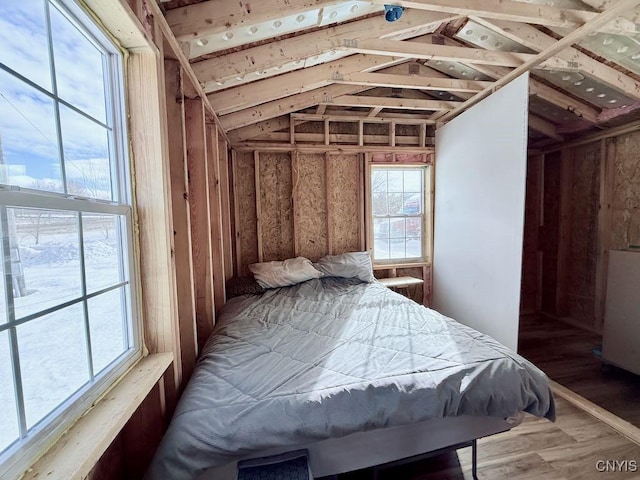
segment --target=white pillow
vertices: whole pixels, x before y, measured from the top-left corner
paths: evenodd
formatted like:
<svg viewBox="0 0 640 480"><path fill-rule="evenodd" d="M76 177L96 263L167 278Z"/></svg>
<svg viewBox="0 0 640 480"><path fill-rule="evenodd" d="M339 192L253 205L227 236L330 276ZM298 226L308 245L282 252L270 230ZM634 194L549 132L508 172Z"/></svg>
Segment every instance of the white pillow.
<svg viewBox="0 0 640 480"><path fill-rule="evenodd" d="M253 273L255 279L263 288L275 288L293 285L299 283L315 278L321 277L322 273L314 268L310 260L303 257L298 257L281 261L275 261L252 264L248 266L249 270Z"/></svg>
<svg viewBox="0 0 640 480"><path fill-rule="evenodd" d="M371 283L374 279L371 258L368 252L350 252L339 255L322 257L315 266L319 270L326 276L330 276L348 278L357 278L364 282Z"/></svg>

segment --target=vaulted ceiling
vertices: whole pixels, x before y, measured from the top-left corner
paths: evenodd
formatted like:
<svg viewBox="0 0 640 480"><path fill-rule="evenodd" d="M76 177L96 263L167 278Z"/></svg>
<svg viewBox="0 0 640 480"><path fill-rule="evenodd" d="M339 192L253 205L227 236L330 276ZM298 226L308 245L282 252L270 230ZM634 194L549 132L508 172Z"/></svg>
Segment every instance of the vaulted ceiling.
<svg viewBox="0 0 640 480"><path fill-rule="evenodd" d="M530 144L542 146L640 118L640 0L379 0L362 1L356 0L171 0L161 4L170 25L230 139L236 142L288 128L290 113L303 113L335 117L417 119L434 123L447 121L525 71L530 71ZM400 18L392 22L385 20L385 2L405 8Z"/></svg>

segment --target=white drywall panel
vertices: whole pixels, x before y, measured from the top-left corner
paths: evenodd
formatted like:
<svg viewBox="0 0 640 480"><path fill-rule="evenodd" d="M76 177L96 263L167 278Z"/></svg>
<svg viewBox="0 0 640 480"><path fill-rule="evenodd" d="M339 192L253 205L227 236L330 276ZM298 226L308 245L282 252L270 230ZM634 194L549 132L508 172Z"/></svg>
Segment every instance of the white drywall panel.
<svg viewBox="0 0 640 480"><path fill-rule="evenodd" d="M433 307L440 312L493 337L513 350L517 349L521 279L527 150L528 74L524 74L436 131L434 247L433 278Z"/></svg>

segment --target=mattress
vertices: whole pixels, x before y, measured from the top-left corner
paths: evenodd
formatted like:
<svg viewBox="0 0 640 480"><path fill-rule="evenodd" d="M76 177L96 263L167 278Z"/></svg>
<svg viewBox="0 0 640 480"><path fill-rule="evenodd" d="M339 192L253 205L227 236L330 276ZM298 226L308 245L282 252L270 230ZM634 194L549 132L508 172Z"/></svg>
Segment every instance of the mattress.
<svg viewBox="0 0 640 480"><path fill-rule="evenodd" d="M291 287L269 290L261 295L236 297L227 303L211 336L205 346L193 375L178 405L172 421L147 473L149 479L192 479L209 468L228 464L238 458L271 448L301 445L360 432L421 422L428 419L462 415L506 418L523 411L553 420L555 411L547 377L532 364L495 340L389 290L378 282L368 284L336 277L311 280Z"/></svg>

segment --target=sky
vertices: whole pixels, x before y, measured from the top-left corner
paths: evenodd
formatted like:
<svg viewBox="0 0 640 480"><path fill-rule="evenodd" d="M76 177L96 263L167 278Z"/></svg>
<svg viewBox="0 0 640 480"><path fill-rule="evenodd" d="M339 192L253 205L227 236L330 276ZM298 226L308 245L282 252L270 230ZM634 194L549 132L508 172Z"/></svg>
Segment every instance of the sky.
<svg viewBox="0 0 640 480"><path fill-rule="evenodd" d="M0 136L9 183L21 186L48 185L60 188L61 170L54 101L50 97L7 72L2 66L12 69L49 92L53 90L51 76L48 37L45 18L46 12L44 0L30 0L10 1L0 0L0 90ZM52 46L55 70L55 79L60 97L102 124L107 123L105 109L105 96L103 84L103 54L51 4L49 8L52 28ZM60 103L61 128L67 179L76 184L99 178L102 185L109 185L108 129ZM96 196L110 196L103 191Z"/></svg>

